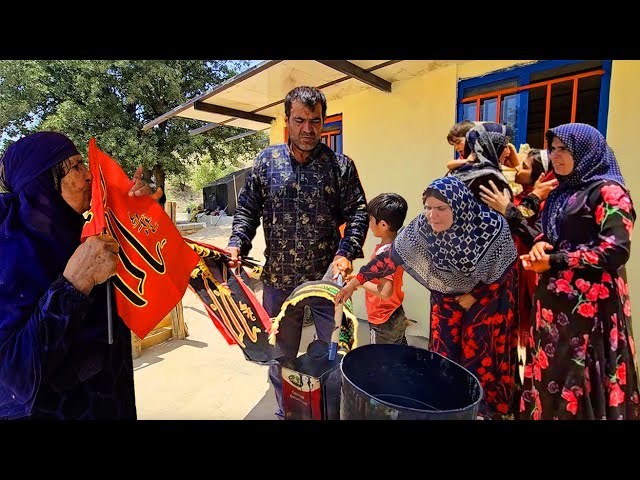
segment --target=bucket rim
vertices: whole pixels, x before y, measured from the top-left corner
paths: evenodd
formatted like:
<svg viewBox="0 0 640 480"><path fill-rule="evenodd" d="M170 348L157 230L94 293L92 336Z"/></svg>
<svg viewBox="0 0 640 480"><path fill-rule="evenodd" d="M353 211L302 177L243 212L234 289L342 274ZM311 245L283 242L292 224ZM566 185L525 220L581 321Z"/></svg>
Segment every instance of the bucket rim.
<svg viewBox="0 0 640 480"><path fill-rule="evenodd" d="M478 399L474 402L465 407L454 409L438 410L433 413L453 413L465 411L476 407L482 401L484 394L482 385L476 375L463 366L447 357L433 351L409 345L396 345L399 347L406 347L417 350L421 350L429 354L437 356L450 362L466 372L475 379L479 388L479 392ZM376 401L396 410L400 407L402 410L420 413L428 412L427 410L410 407L399 406L393 404L367 392L358 386L345 375L344 368L344 361L348 355L362 348L370 347L384 344L369 344L360 346L346 353L340 364L340 369L343 379L346 379L352 387L362 393L366 396L374 398Z"/></svg>

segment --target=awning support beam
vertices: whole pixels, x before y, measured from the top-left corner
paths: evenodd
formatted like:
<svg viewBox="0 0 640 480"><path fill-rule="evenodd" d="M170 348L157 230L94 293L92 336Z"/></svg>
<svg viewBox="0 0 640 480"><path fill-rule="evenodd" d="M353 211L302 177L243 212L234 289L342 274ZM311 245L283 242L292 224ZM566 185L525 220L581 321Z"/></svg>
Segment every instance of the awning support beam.
<svg viewBox="0 0 640 480"><path fill-rule="evenodd" d="M391 91L391 83L350 62L343 60L316 60L316 61L361 81L368 85L385 92L390 93Z"/></svg>
<svg viewBox="0 0 640 480"><path fill-rule="evenodd" d="M207 124L203 126L189 131L189 134L192 136L204 133L205 132L221 126L221 124L217 123L207 123Z"/></svg>
<svg viewBox="0 0 640 480"><path fill-rule="evenodd" d="M225 115L270 125L275 119L274 117L253 113L235 109L198 101L193 104L194 110L204 111L209 113Z"/></svg>

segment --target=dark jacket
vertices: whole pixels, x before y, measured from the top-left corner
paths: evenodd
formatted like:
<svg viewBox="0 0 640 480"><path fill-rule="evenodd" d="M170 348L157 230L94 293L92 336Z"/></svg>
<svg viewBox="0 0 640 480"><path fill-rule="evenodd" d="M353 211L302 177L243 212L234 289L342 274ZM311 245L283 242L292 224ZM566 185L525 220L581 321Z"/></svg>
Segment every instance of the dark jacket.
<svg viewBox="0 0 640 480"><path fill-rule="evenodd" d="M310 158L303 164L296 162L287 144L268 146L259 154L239 196L237 209L234 218L229 246L240 247L240 255L247 255L251 248L251 243L262 218L266 244L265 256L266 260L262 278L265 284L279 289L288 290L308 281L321 280L336 254L342 255L352 260L363 257L362 246L365 240L369 222L364 191L354 163L348 156L336 153L321 142L311 154ZM340 237L339 227L345 223L344 239Z"/></svg>

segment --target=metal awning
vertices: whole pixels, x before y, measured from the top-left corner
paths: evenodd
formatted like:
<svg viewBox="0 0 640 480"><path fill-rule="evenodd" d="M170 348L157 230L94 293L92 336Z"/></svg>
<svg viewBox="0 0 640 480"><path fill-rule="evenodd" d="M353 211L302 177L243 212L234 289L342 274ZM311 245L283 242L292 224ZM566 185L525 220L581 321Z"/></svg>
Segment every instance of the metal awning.
<svg viewBox="0 0 640 480"><path fill-rule="evenodd" d="M286 94L295 86L304 85L314 86L322 90L330 104L331 100L361 92L368 89L376 89L384 93L391 93L394 82L421 75L451 64L465 62L458 60L267 60L228 80L211 91L181 105L142 126L144 132L174 117L194 119L206 122L202 127L192 130L190 134L199 134L221 125L237 127L257 131L268 129L274 119L284 113L283 105Z"/></svg>

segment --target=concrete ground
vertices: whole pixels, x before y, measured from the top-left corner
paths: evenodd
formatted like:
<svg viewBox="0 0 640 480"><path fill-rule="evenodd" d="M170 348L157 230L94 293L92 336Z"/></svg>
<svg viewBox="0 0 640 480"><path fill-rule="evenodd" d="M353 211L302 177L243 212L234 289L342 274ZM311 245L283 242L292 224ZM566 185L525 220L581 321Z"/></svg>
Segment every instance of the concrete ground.
<svg viewBox="0 0 640 480"><path fill-rule="evenodd" d="M274 393L267 377L267 367L247 361L237 345L228 345L206 314L203 304L191 290L187 289L183 301L184 318L189 334L186 340L169 340L156 346L143 350L141 357L134 360L134 371L138 419L145 420L275 420L276 403ZM188 237L222 247L226 246L231 230L231 225L208 226ZM263 260L264 238L259 228L250 256ZM364 345L370 343L367 321L360 321L358 327L358 345ZM308 326L303 329L300 353L304 353L315 332L314 326ZM407 331L409 344L424 348L427 339L412 334L411 325Z"/></svg>

